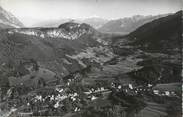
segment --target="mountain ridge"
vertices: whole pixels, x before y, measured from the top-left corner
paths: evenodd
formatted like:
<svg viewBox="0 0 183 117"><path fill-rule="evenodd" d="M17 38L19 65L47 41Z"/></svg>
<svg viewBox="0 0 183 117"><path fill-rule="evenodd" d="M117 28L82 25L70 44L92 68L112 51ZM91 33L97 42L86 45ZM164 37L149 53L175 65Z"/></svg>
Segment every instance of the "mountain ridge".
<svg viewBox="0 0 183 117"><path fill-rule="evenodd" d="M24 27L24 25L11 13L5 10L0 6L0 27L3 28L17 28Z"/></svg>
<svg viewBox="0 0 183 117"><path fill-rule="evenodd" d="M168 52L169 50L169 48L171 52L174 48L176 52L176 47L179 51L181 47L181 41L180 39L181 35L182 21L181 17L182 15L182 11L179 11L174 14L173 14L153 20L154 21L145 24L140 27L134 31L129 34L130 39L132 40L135 45L139 45L140 48L147 49L151 49L155 51L158 50L156 51Z"/></svg>
<svg viewBox="0 0 183 117"><path fill-rule="evenodd" d="M44 37L61 38L68 39L72 40L77 39L82 36L86 34L92 34L97 32L96 30L89 25L87 24L82 23L82 24L70 22L66 22L68 23L61 24L59 27L51 28L27 28L13 29L9 29L9 31L8 31L10 34L15 33L20 33L28 35L38 36L44 38Z"/></svg>
<svg viewBox="0 0 183 117"><path fill-rule="evenodd" d="M103 32L112 33L127 34L134 31L136 29L144 24L145 24L154 20L167 15L168 14L163 14L165 15L149 16L137 15L130 17L122 18L114 20L112 20L108 22L98 29L99 31Z"/></svg>
<svg viewBox="0 0 183 117"><path fill-rule="evenodd" d="M57 27L61 24L72 21L76 23L85 23L90 25L96 29L97 29L107 22L108 20L101 18L90 17L90 18L77 19L67 18L69 19L62 18L58 20L51 20L45 21L38 23L32 25L32 27Z"/></svg>

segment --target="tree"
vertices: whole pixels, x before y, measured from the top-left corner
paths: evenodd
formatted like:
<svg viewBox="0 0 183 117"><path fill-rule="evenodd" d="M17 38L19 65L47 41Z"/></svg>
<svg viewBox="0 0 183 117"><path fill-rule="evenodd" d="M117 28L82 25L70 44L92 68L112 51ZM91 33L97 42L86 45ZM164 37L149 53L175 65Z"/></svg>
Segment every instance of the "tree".
<svg viewBox="0 0 183 117"><path fill-rule="evenodd" d="M33 64L33 70L38 71L39 70L39 66L36 60L34 59L30 59L30 62L34 63Z"/></svg>

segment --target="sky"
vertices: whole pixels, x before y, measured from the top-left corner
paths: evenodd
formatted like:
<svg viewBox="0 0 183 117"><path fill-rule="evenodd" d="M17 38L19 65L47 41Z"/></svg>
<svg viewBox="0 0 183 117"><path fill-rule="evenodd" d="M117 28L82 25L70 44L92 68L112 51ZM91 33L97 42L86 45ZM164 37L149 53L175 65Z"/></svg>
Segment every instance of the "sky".
<svg viewBox="0 0 183 117"><path fill-rule="evenodd" d="M133 16L134 15L155 15L159 14L172 13L177 11L181 9L182 4L182 0L0 0L0 6L1 6L6 10L10 12L16 16L19 20L23 22L25 26L30 26L34 24L38 23L42 21L52 20L56 20L64 18L70 18L74 19L81 18L98 17L108 19L114 19Z"/></svg>

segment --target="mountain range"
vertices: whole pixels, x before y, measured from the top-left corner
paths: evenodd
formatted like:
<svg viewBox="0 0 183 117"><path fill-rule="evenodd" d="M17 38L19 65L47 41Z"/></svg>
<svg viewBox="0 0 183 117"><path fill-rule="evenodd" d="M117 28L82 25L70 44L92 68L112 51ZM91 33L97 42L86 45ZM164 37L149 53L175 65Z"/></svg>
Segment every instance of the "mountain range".
<svg viewBox="0 0 183 117"><path fill-rule="evenodd" d="M62 18L64 19L54 20L42 21L42 22L34 24L32 27L57 27L61 24L72 21L72 22L79 23L85 23L90 25L96 29L100 28L102 26L107 22L108 22L108 20L101 18L94 17L90 18L76 19L66 19Z"/></svg>
<svg viewBox="0 0 183 117"><path fill-rule="evenodd" d="M88 24L96 29L101 32L108 33L112 33L127 34L133 31L144 24L150 22L155 19L157 19L161 17L167 16L169 14L163 14L165 15L150 16L146 16L138 15L130 17L122 18L120 19L110 20L98 17L85 18L81 19L66 19L62 18L58 20L53 20L43 21L36 24L32 25L32 27L57 27L61 24L68 22L83 23L84 23ZM0 22L1 28L9 28L16 27L16 28L20 27L24 27L24 25L14 16L10 13L5 10L1 7L0 8L1 13L0 16Z"/></svg>
<svg viewBox="0 0 183 117"><path fill-rule="evenodd" d="M157 19L161 17L168 16L166 15L161 15L153 16L149 16L135 15L135 16L123 18L109 21L103 25L103 26L98 29L99 31L107 33L112 33L127 34L134 31L135 30L139 27L142 26L142 25L152 21L155 19Z"/></svg>
<svg viewBox="0 0 183 117"><path fill-rule="evenodd" d="M129 17L118 19L112 20L100 18L92 17L94 18L77 19L65 19L44 21L33 25L33 27L58 27L60 24L72 21L72 22L79 23L85 23L90 25L99 31L105 33L112 33L123 34L127 34L133 31L144 24L145 24L161 17L167 16L169 14L163 14L165 15L150 16L134 15L136 16Z"/></svg>

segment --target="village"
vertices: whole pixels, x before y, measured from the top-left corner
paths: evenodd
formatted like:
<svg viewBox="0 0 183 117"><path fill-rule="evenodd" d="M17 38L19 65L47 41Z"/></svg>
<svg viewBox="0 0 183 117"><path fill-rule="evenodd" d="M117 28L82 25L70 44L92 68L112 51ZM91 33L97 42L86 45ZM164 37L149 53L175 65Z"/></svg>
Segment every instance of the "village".
<svg viewBox="0 0 183 117"><path fill-rule="evenodd" d="M21 117L29 115L29 116L33 115L37 115L40 116L45 114L46 113L53 114L53 112L57 113L61 114L60 113L64 114L68 110L72 112L72 113L76 113L81 112L83 108L85 108L82 103L86 103L88 104L92 102L94 102L99 99L106 99L113 92L123 92L125 96L126 95L135 96L151 95L155 95L161 97L173 97L177 96L175 92L165 91L153 90L153 85L149 84L146 86L140 87L136 87L132 85L134 84L124 84L114 83L112 82L110 86L96 87L91 88L83 87L81 88L84 90L78 90L74 89L74 81L77 85L76 79L68 79L68 80L65 85L47 86L35 90L31 92L30 92L24 96L16 96L18 92L14 91L13 92L13 88L9 89L8 93L7 97L8 96L7 100L11 100L11 101L7 103L11 108L12 112L10 115L16 114L15 113ZM51 113L49 113L49 110L51 110Z"/></svg>

